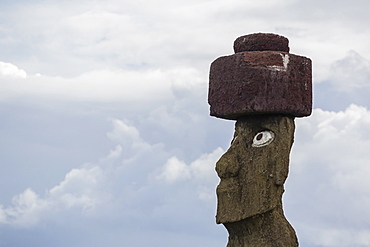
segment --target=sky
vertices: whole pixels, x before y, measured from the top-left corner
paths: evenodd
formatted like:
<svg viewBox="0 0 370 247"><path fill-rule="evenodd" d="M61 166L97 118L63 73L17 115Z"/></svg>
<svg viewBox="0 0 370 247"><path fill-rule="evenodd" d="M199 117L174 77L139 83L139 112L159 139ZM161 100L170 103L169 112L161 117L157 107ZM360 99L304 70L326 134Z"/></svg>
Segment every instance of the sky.
<svg viewBox="0 0 370 247"><path fill-rule="evenodd" d="M219 181L214 168L216 162L228 148L233 135L235 121L210 118L207 98L209 66L218 57L233 54L233 41L239 36L260 32L275 33L289 38L290 53L310 57L313 63L314 107L311 117L296 118L295 142L291 152L290 171L283 198L285 215L296 230L301 247L355 247L370 246L370 97L370 30L369 2L358 0L321 1L285 0L281 1L191 0L186 1L172 0L95 0L91 1L23 0L16 1L0 0L0 220L0 247L47 246L59 247L104 246L226 247L228 233L224 227L215 223L216 198L215 189Z"/></svg>

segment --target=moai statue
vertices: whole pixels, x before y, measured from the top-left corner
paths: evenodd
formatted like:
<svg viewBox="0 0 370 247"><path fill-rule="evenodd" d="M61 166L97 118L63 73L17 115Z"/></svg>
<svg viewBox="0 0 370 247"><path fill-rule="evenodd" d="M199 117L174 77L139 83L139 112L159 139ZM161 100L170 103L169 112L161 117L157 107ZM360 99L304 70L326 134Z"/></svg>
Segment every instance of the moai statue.
<svg viewBox="0 0 370 247"><path fill-rule="evenodd" d="M284 190L284 183L288 175L290 151L293 143L295 126L293 118L311 115L312 105L312 67L310 58L289 54L288 39L279 35L259 33L240 37L235 40L234 45L235 54L218 58L211 64L208 101L210 105L210 114L215 117L232 120L236 120L234 137L229 148L216 164L216 170L221 180L217 188L217 209L216 222L225 226L229 234L228 247L298 247L298 241L294 230L285 217L282 206L282 197Z"/></svg>

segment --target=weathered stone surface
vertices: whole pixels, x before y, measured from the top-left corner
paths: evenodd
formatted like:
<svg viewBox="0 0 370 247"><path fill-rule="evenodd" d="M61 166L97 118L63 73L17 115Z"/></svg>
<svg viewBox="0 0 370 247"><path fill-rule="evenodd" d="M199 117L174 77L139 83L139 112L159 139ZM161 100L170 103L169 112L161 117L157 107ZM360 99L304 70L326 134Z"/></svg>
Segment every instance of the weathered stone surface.
<svg viewBox="0 0 370 247"><path fill-rule="evenodd" d="M268 33L254 33L256 34L245 35L238 38L234 41L234 49L235 53L247 51L276 51L289 52L289 40L282 36L274 34Z"/></svg>
<svg viewBox="0 0 370 247"><path fill-rule="evenodd" d="M210 72L208 101L210 105L210 114L216 117L235 120L245 115L264 114L283 114L297 117L301 117L310 115L312 110L312 67L311 60L305 57L278 51L251 51L249 52L240 52L233 55L221 57L215 60L211 65Z"/></svg>
<svg viewBox="0 0 370 247"><path fill-rule="evenodd" d="M295 126L293 117L289 117L278 115L254 115L241 118L236 122L234 137L230 147L227 151L219 160L216 165L216 170L221 180L217 188L217 209L216 222L224 224L229 233L229 240L228 247L244 247L248 246L259 247L273 246L278 247L297 247L298 243L294 230L284 216L282 208L282 197L284 190L284 183L288 175L290 150L293 143Z"/></svg>
<svg viewBox="0 0 370 247"><path fill-rule="evenodd" d="M219 160L216 165L216 171L221 180L217 188L218 205L216 219L217 223L236 222L260 214L265 213L277 207L280 203L284 189L283 185L288 174L290 150L293 143L293 138L295 127L293 118L276 115L256 115L242 118L236 122L234 137L230 147L224 155ZM260 147L256 147L252 146L254 138L261 132L266 130L274 132L274 136L273 140L270 144Z"/></svg>
<svg viewBox="0 0 370 247"><path fill-rule="evenodd" d="M284 216L283 209L280 207L260 215L255 216L251 218L236 222L226 223L224 224L229 233L229 239L227 247L298 247L298 241L294 230Z"/></svg>

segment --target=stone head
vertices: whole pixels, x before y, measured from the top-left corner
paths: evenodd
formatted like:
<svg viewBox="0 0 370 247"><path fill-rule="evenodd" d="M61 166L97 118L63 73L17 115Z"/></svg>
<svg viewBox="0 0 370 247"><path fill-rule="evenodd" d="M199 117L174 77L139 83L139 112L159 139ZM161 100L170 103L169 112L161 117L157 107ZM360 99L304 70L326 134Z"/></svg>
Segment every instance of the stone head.
<svg viewBox="0 0 370 247"><path fill-rule="evenodd" d="M295 126L294 123L294 117L279 115L250 115L238 119L235 126L235 133L230 147L227 151L219 160L216 165L216 170L221 180L217 188L217 195L218 201L216 221L219 223L236 222L256 215L265 213L281 205L281 198L284 191L284 183L288 175L290 150L293 143Z"/></svg>

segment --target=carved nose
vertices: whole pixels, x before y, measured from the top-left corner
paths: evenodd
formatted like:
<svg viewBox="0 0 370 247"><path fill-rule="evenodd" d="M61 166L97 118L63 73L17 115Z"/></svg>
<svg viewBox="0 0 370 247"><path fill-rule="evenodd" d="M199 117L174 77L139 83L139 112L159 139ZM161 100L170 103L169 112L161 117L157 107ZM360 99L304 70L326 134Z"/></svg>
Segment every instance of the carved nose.
<svg viewBox="0 0 370 247"><path fill-rule="evenodd" d="M240 165L236 158L236 155L234 155L232 150L229 149L219 160L216 164L216 171L219 177L222 178L236 177L239 173L240 167Z"/></svg>

